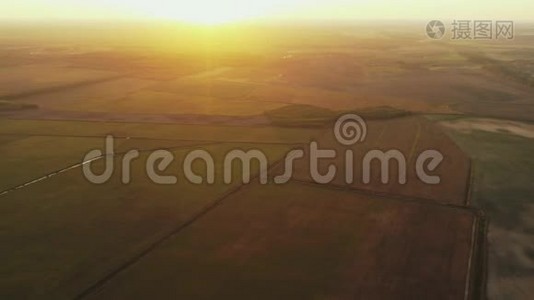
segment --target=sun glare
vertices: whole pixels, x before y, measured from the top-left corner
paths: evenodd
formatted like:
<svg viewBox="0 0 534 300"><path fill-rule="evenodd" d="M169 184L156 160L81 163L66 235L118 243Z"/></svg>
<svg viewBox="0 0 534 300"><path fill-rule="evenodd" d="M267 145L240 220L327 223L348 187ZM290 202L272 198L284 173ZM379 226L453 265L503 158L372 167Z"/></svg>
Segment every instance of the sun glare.
<svg viewBox="0 0 534 300"><path fill-rule="evenodd" d="M253 18L265 16L269 11L269 7L265 1L254 2L249 0L195 0L187 2L181 1L158 1L156 5L153 4L144 8L144 11L150 15L147 16L162 19L181 21L195 24L208 25L214 25L242 21Z"/></svg>

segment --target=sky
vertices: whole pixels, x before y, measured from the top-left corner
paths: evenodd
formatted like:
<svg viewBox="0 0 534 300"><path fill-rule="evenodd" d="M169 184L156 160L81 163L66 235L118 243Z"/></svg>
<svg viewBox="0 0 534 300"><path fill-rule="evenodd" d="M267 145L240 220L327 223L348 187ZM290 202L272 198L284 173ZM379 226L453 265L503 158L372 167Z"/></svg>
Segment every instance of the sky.
<svg viewBox="0 0 534 300"><path fill-rule="evenodd" d="M519 20L534 21L534 0L509 0L505 1L487 0L445 0L439 1L417 0L257 0L152 0L148 1L124 0L5 0L0 2L0 19L41 19L50 20L81 19L151 19L184 21L184 22L213 24L255 19L355 19L359 20L380 19L410 19L421 20L444 19L464 19Z"/></svg>

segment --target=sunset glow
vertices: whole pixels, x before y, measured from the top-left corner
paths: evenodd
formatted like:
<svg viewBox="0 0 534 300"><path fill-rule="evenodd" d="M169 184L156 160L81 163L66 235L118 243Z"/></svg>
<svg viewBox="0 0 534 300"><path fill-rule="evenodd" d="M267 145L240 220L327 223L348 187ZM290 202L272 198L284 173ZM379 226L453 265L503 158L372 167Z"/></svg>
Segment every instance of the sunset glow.
<svg viewBox="0 0 534 300"><path fill-rule="evenodd" d="M253 2L245 0L227 0L223 1L217 0L199 0L197 1L189 1L187 4L181 1L158 1L155 3L143 1L122 3L121 6L134 8L135 12L143 17L167 20L183 21L189 23L209 25L220 24L245 20L257 17L263 17L268 15L272 10L272 2L261 1Z"/></svg>
<svg viewBox="0 0 534 300"><path fill-rule="evenodd" d="M242 21L254 19L351 19L355 20L378 19L417 19L421 20L436 19L450 19L463 18L532 20L532 10L534 10L534 2L525 0L510 0L504 5L498 1L489 0L485 1L479 0L473 1L453 0L445 2L432 2L417 0L306 0L259 0L255 1L239 0L198 0L194 1L174 0L134 1L116 0L75 1L71 0L24 0L22 1L5 1L0 4L0 19L140 19L170 20L198 24L217 24Z"/></svg>

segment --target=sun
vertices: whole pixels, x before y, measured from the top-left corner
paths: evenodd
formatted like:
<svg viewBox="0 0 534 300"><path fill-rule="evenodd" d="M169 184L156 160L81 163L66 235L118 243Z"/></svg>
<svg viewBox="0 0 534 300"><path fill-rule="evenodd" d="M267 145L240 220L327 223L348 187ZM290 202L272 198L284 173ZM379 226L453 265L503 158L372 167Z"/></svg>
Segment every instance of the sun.
<svg viewBox="0 0 534 300"><path fill-rule="evenodd" d="M223 24L241 21L255 17L255 15L243 12L229 11L200 11L192 13L185 15L169 15L168 18L185 22L204 25L214 25Z"/></svg>
<svg viewBox="0 0 534 300"><path fill-rule="evenodd" d="M146 15L153 18L180 21L190 23L204 25L215 25L241 21L264 16L269 12L269 7L268 2L264 1L255 2L250 0L214 0L162 1L161 0L148 3L144 1L138 3L138 9L142 10Z"/></svg>

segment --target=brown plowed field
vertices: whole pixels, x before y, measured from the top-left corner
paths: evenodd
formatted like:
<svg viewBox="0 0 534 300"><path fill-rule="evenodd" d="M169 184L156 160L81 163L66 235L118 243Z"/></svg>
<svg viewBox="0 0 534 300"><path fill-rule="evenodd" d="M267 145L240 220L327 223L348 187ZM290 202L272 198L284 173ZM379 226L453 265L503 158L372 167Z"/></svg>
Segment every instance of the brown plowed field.
<svg viewBox="0 0 534 300"><path fill-rule="evenodd" d="M346 147L337 142L331 129L327 131L318 141L319 149L335 149L337 153L337 159L321 159L319 169L322 174L326 173L329 165L335 165L338 171L331 184L348 188L363 190L373 193L398 197L421 198L431 200L439 203L466 206L466 196L468 188L470 175L470 159L456 144L437 127L422 117L414 116L387 120L373 121L367 122L368 129L366 141L352 146ZM398 150L405 156L407 184L398 184L398 163L392 161L390 165L389 183L385 184L381 183L380 163L375 159L371 165L371 183L365 184L362 179L363 159L368 151L377 149L385 152L394 149ZM435 185L427 185L417 177L415 165L418 157L424 150L437 150L444 155L444 159L435 171L427 173L440 176L442 183ZM295 161L293 178L300 181L313 182L309 168L310 162L309 149L306 145L304 158ZM349 149L354 152L354 183L346 184L344 152ZM283 174L283 166L279 166L275 173Z"/></svg>
<svg viewBox="0 0 534 300"><path fill-rule="evenodd" d="M443 206L425 201L406 202L299 183L293 183L282 186L269 186L249 185L223 201L220 205L174 236L163 245L105 284L92 297L99 299L164 298L187 299L389 299L463 299L468 288L467 282L476 216L469 210Z"/></svg>

